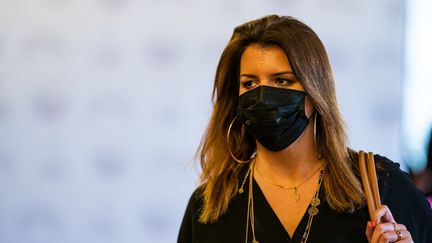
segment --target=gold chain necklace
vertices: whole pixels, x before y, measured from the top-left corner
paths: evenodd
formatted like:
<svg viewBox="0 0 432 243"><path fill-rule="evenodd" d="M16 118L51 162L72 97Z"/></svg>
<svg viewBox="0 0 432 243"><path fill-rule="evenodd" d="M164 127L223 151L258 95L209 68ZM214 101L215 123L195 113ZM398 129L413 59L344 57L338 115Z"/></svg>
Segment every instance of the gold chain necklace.
<svg viewBox="0 0 432 243"><path fill-rule="evenodd" d="M307 178L304 181L297 185L296 186L290 187L286 185L276 183L271 180L263 175L256 169L256 173L265 180L269 183L282 189L289 190L294 190L293 193L293 195L295 202L299 202L300 198L300 194L298 188L304 184L312 178L317 172L321 170L322 167L321 166L316 170Z"/></svg>
<svg viewBox="0 0 432 243"><path fill-rule="evenodd" d="M248 207L246 222L246 228L245 243L248 243L248 238L249 222L252 230L252 243L260 243L256 240L255 233L255 226L254 222L255 218L254 212L253 187L253 179L255 158L251 163L240 188L239 191L240 194L244 192L243 188L247 178L249 177ZM300 243L306 243L309 235L313 219L314 216L318 214L319 211L317 207L320 205L319 193L322 182L323 176L323 170L321 170L318 183L318 187L313 198L312 198L308 212L309 216L307 224L302 236Z"/></svg>

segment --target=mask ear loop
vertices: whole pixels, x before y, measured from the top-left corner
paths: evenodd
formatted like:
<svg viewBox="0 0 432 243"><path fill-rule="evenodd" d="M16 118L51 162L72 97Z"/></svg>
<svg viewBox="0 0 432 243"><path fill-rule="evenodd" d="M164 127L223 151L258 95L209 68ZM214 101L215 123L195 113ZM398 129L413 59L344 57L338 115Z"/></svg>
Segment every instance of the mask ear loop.
<svg viewBox="0 0 432 243"><path fill-rule="evenodd" d="M232 121L229 126L227 133L227 142L228 148L230 155L237 163L244 164L251 162L254 159L252 158L248 160L241 160L236 157L233 153L231 149L229 136L231 131L231 129L234 123L237 118L237 115Z"/></svg>

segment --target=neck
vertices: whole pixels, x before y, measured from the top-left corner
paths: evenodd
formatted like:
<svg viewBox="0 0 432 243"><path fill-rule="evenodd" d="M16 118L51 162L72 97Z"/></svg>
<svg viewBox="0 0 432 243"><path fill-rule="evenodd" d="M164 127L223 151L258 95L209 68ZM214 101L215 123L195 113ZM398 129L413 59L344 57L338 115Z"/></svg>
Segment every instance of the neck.
<svg viewBox="0 0 432 243"><path fill-rule="evenodd" d="M256 168L260 174L268 178L277 183L291 185L299 183L309 176L319 168L323 166L323 161L318 159L315 149L313 130L312 126L308 126L303 133L293 144L281 151L275 152L268 150L261 145L257 143Z"/></svg>

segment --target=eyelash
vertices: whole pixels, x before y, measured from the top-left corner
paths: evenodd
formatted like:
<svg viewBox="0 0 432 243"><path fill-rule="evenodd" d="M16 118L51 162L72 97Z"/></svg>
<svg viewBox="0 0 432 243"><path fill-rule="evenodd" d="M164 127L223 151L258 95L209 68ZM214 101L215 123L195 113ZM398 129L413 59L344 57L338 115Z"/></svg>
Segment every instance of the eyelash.
<svg viewBox="0 0 432 243"><path fill-rule="evenodd" d="M275 78L275 83L279 83L277 82L281 81L285 82L282 84L278 84L283 86L287 85L290 85L296 81L294 81L289 79L283 78L277 78L276 80Z"/></svg>
<svg viewBox="0 0 432 243"><path fill-rule="evenodd" d="M247 89L251 88L250 84L251 85L256 81L250 80L248 80L241 83L241 84L243 88Z"/></svg>
<svg viewBox="0 0 432 243"><path fill-rule="evenodd" d="M288 86L294 83L296 81L285 78L277 78L273 81L276 85L281 86ZM253 80L247 80L243 82L241 82L242 87L246 89L248 89L252 88L251 85L253 85L253 84L258 82L254 80Z"/></svg>

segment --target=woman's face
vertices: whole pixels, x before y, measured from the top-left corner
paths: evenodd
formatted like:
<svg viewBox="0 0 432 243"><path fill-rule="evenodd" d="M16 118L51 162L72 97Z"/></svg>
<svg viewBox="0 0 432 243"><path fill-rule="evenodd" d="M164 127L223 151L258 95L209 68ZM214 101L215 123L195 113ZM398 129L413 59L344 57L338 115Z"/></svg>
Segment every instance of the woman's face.
<svg viewBox="0 0 432 243"><path fill-rule="evenodd" d="M261 85L273 86L274 87L291 89L304 91L303 87L299 81L298 81L293 72L288 59L284 51L280 47L273 45L264 47L254 44L252 44L246 48L241 58L240 65L240 86L239 93L240 95Z"/></svg>
<svg viewBox="0 0 432 243"><path fill-rule="evenodd" d="M256 44L252 44L247 47L243 53L240 62L240 76L239 78L240 82L239 95L240 95L261 85L304 91L302 84L297 79L293 72L286 54L281 48L276 45L274 45L263 47ZM313 108L308 96L306 96L306 103L305 108L306 114L308 118L313 110Z"/></svg>

